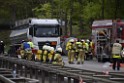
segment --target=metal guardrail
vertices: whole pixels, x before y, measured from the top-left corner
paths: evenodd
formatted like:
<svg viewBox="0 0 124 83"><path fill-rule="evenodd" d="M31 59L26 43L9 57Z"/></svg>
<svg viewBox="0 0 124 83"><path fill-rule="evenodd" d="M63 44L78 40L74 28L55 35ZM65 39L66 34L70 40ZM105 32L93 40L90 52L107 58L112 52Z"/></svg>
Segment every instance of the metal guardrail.
<svg viewBox="0 0 124 83"><path fill-rule="evenodd" d="M7 69L3 68L4 69L0 68L0 75L1 73L0 78L0 83L12 83L10 82L14 83L18 83L16 82L21 83L19 82L24 83L39 83L39 80L33 79L22 77L21 77L17 74L13 74L11 69L11 71Z"/></svg>
<svg viewBox="0 0 124 83"><path fill-rule="evenodd" d="M1 75L0 76L0 83L17 83Z"/></svg>
<svg viewBox="0 0 124 83"><path fill-rule="evenodd" d="M53 75L56 76L57 80L57 83L61 83L62 79L66 76L68 79L68 83L71 83L71 78L74 79L74 83L79 83L81 77L82 78L84 79L82 80L88 80L92 81L89 83L93 83L93 81L98 81L98 83L100 82L107 83L124 83L119 81L114 81L110 79L112 77L103 75L100 76L96 75L98 76L93 76L95 72L91 72L89 75L88 73L90 71L83 70L79 70L75 68L66 67L62 67L57 65L45 64L37 62L24 60L23 59L19 59L11 57L4 57L0 56L0 66L2 67L9 68L13 69L11 68L15 67L15 63L17 65L16 68L17 72L19 72L21 76L23 73L26 78L28 73L29 75L30 73L30 78L32 78L34 74L35 78L38 78L38 73L42 74L41 75L42 81L41 79L42 83L45 83L45 80L46 76L45 78L46 74L48 78L49 76L49 83L52 83L52 77ZM83 73L85 72L88 72L84 74ZM96 72L97 74L99 73L97 72ZM92 76L91 74L92 73Z"/></svg>

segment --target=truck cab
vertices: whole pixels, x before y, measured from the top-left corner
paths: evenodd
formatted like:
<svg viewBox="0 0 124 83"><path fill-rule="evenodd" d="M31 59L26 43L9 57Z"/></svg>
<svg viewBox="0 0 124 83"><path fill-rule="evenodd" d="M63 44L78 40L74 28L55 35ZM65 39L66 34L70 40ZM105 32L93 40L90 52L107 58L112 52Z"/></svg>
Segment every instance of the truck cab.
<svg viewBox="0 0 124 83"><path fill-rule="evenodd" d="M42 49L42 46L46 44L54 47L55 48L61 47L60 46L60 37L62 34L62 30L60 24L57 19L43 19L33 18L29 18L31 19L26 19L17 21L15 22L15 26L12 31L10 35L11 42L14 43L12 44L18 43L22 40L28 40L28 39L32 40L32 41L34 44L34 49Z"/></svg>

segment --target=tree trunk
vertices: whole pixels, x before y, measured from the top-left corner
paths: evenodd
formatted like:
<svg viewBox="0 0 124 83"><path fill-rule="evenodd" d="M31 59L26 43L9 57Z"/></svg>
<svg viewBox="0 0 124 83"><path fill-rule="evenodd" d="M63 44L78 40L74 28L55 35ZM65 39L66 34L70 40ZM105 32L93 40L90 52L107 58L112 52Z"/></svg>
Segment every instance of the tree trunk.
<svg viewBox="0 0 124 83"><path fill-rule="evenodd" d="M70 34L68 35L72 36L72 30L73 32L72 27L72 20L73 8L73 2L74 1L70 0Z"/></svg>

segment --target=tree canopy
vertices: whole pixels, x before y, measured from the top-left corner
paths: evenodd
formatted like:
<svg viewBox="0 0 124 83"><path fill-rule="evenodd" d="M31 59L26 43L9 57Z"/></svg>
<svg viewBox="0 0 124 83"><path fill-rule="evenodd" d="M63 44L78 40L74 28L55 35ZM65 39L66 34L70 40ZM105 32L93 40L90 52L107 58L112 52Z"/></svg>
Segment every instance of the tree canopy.
<svg viewBox="0 0 124 83"><path fill-rule="evenodd" d="M63 34L68 34L68 31L72 36L73 32L73 29L76 27L78 27L78 31L80 31L80 34L84 34L89 31L90 31L90 28L88 28L92 23L93 20L100 19L118 19L116 18L124 19L124 14L123 16L124 10L124 4L123 6L124 0L1 0L0 3L0 21L8 20L10 21L14 21L20 19L22 19L30 17L47 18L55 18L60 19L65 22L65 26L64 26L66 30L63 30L66 32ZM87 28L87 31L83 31L86 30Z"/></svg>

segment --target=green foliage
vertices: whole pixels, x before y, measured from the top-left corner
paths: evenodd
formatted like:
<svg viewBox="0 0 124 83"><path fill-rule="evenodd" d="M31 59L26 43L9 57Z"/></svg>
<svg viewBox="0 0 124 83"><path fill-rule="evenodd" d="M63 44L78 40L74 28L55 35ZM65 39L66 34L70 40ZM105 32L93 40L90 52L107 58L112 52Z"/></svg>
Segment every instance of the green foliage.
<svg viewBox="0 0 124 83"><path fill-rule="evenodd" d="M84 10L83 15L84 20L90 20L91 18L94 19L99 19L100 17L101 9L101 5L93 2L89 2L91 3L86 3L88 4L84 7L83 12Z"/></svg>
<svg viewBox="0 0 124 83"><path fill-rule="evenodd" d="M41 4L37 7L31 10L35 13L35 15L36 17L41 18L51 18L51 7L50 3L45 3L47 4Z"/></svg>
<svg viewBox="0 0 124 83"><path fill-rule="evenodd" d="M13 21L18 19L22 19L30 17L47 18L53 18L62 19L60 20L66 21L67 26L69 32L69 28L72 20L72 26L73 30L75 30L75 25L78 31L79 30L79 34L84 36L85 35L90 35L91 31L89 27L91 26L92 19L93 20L99 19L103 19L102 16L103 14L105 20L106 19L112 19L119 18L124 19L124 4L123 6L124 0L1 0L0 3L0 19L8 20ZM81 29L82 31L81 33L80 31ZM104 13L101 12L103 11Z"/></svg>

